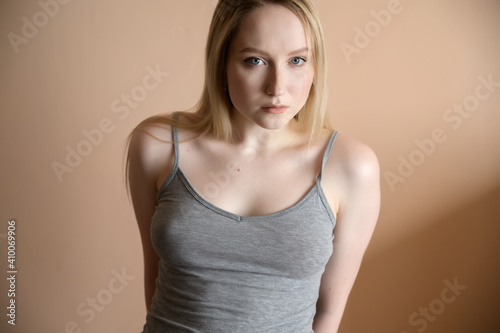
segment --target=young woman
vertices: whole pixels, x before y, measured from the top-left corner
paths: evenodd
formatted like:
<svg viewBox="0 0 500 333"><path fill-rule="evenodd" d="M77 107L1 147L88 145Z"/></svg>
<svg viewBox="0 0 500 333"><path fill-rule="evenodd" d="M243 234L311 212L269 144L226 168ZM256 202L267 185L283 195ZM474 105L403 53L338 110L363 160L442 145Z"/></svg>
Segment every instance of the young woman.
<svg viewBox="0 0 500 333"><path fill-rule="evenodd" d="M378 217L380 198L378 160L369 147L329 128L326 119L326 60L323 36L317 13L310 0L220 0L213 15L206 51L206 74L203 94L195 110L151 117L142 122L130 135L127 162L127 177L143 244L147 314L143 332L254 332L333 333L337 331L347 300Z"/></svg>

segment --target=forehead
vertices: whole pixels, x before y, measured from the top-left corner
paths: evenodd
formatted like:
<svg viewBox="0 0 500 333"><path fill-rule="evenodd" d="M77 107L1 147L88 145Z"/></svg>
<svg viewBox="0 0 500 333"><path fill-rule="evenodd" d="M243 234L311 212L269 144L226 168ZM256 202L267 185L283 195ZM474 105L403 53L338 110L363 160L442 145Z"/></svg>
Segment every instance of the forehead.
<svg viewBox="0 0 500 333"><path fill-rule="evenodd" d="M239 30L232 43L235 48L253 47L265 50L270 52L275 51L275 52L282 51L283 52L300 49L308 46L306 34L301 21L298 16L286 7L276 4L265 4L267 5L254 10L244 19L240 25Z"/></svg>

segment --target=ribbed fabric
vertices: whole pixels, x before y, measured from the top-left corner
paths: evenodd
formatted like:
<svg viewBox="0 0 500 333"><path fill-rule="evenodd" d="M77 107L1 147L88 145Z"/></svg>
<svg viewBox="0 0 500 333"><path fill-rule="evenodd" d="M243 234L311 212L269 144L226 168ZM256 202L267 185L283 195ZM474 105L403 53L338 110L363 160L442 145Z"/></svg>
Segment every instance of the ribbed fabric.
<svg viewBox="0 0 500 333"><path fill-rule="evenodd" d="M324 153L322 167L315 184L301 200L291 207L272 214L261 216L240 216L224 210L210 203L195 190L179 166L179 145L174 142L175 158L173 169L159 190L157 196L158 203L152 220L151 233L153 246L160 257L158 277L152 305L146 317L143 333L187 332L208 333L258 333L311 333L321 277L327 262L331 255L335 218L321 187L321 175L338 132L333 132ZM173 140L177 143L177 130L173 127Z"/></svg>

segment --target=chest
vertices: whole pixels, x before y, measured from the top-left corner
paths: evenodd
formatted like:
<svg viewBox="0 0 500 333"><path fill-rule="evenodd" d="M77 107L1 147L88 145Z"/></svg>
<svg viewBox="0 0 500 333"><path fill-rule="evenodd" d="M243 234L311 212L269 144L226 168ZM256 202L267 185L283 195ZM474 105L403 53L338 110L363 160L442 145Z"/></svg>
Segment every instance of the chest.
<svg viewBox="0 0 500 333"><path fill-rule="evenodd" d="M319 195L314 190L300 204L284 211L264 216L239 217L214 206L210 206L192 194L185 184L182 176L176 176L161 194L152 222L152 240L157 252L168 266L180 268L196 267L213 271L229 271L306 279L312 276L321 275L325 265L332 252L332 246L334 222L328 213Z"/></svg>
<svg viewBox="0 0 500 333"><path fill-rule="evenodd" d="M206 149L200 150L188 145L184 147L180 147L180 168L193 187L201 196L214 205L232 213L243 216L268 215L289 208L301 200L315 185L317 176L321 168L321 157L318 151L296 152L283 152L275 156L257 156L257 153L243 153L236 151L225 151L221 149Z"/></svg>

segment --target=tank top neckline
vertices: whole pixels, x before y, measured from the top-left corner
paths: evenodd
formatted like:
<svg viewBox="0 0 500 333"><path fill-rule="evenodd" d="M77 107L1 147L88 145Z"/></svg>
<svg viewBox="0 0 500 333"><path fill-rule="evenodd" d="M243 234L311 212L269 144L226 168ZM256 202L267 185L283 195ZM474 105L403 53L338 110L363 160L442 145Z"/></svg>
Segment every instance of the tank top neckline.
<svg viewBox="0 0 500 333"><path fill-rule="evenodd" d="M320 189L322 193L320 182L319 184L318 177L315 183L298 202L288 207L275 212L262 215L252 215L248 216L244 215L239 215L228 211L212 203L202 196L193 186L186 175L178 165L176 172L187 189L194 198L200 203L209 209L221 215L237 221L244 221L248 222L254 220L263 220L275 218L286 214L298 209L301 205L305 203ZM334 217L333 211L328 213L333 217Z"/></svg>
<svg viewBox="0 0 500 333"><path fill-rule="evenodd" d="M158 200L162 192L175 176L178 176L190 194L202 205L218 214L237 221L255 221L275 218L291 212L297 209L308 201L317 192L327 212L335 225L336 219L332 209L323 191L321 184L321 180L324 167L328 159L337 135L338 131L332 132L327 145L324 151L321 168L317 176L314 184L298 202L288 207L272 213L261 215L244 216L233 213L215 205L201 195L194 187L186 175L180 167L179 156L178 138L177 127L172 125L172 136L174 148L174 164L170 174L163 183L157 193ZM173 118L177 119L178 113L174 113Z"/></svg>

